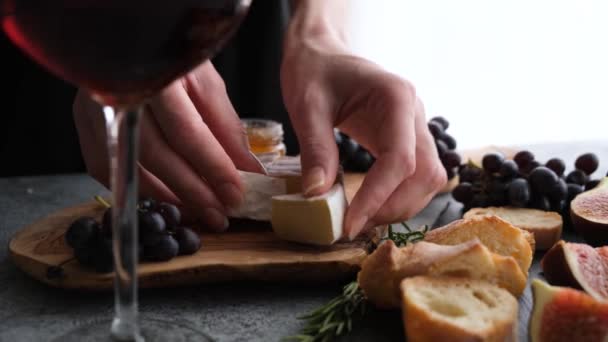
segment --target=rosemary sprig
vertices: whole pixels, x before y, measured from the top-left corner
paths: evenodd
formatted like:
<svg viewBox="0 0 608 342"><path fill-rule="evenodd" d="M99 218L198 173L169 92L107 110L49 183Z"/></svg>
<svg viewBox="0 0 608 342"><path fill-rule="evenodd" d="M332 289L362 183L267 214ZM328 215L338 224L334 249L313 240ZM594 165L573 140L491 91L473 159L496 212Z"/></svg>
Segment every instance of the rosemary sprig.
<svg viewBox="0 0 608 342"><path fill-rule="evenodd" d="M366 300L361 289L359 287L357 281L353 281L345 286L344 286L342 294L334 298L328 303L308 314L299 318L307 321L305 326L299 335L290 336L283 339L285 341L312 342L325 342L330 341L337 337L349 333L352 329L354 319L360 319L365 314L366 304Z"/></svg>
<svg viewBox="0 0 608 342"><path fill-rule="evenodd" d="M298 318L306 321L306 324L299 335L285 337L282 341L313 342L328 342L340 336L348 333L352 330L353 322L360 319L365 315L367 300L364 295L356 280L344 286L342 294L334 298L326 304L310 313ZM429 229L429 225L425 225L423 229L418 231L412 230L404 221L401 223L408 232L394 232L390 224L388 230L388 236L381 240L393 240L397 246L402 246L410 243L414 243L423 239L425 234Z"/></svg>
<svg viewBox="0 0 608 342"><path fill-rule="evenodd" d="M429 229L429 225L425 225L422 230L413 230L404 222L399 223L406 229L406 232L397 232L393 230L390 224L388 228L388 233L387 237L381 240L392 240L397 247L405 246L409 243L414 243L423 240L426 233Z"/></svg>

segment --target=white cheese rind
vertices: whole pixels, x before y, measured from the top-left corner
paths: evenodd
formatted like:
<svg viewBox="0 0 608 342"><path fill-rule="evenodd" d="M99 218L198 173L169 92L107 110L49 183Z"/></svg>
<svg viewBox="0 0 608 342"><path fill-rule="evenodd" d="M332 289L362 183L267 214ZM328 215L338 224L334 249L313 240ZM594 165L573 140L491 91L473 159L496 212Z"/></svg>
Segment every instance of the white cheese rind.
<svg viewBox="0 0 608 342"><path fill-rule="evenodd" d="M251 172L239 171L242 181L246 188L244 195L244 199L240 206L236 209L228 210L228 216L234 218L243 218L261 221L270 221L272 209L272 197L278 195L282 195L287 193L287 183L285 179L265 175Z"/></svg>
<svg viewBox="0 0 608 342"><path fill-rule="evenodd" d="M322 195L308 198L304 197L301 193L275 196L272 199L272 228L279 238L286 240L303 243L319 245L331 245L342 237L344 216L347 206L347 202L343 185L338 183L333 186L328 192Z"/></svg>

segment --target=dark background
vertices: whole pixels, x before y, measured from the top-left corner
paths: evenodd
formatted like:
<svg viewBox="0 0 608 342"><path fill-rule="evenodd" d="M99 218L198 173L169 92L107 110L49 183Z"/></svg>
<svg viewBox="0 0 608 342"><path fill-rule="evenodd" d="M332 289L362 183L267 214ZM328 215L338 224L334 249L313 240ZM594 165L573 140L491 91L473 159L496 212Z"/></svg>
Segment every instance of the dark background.
<svg viewBox="0 0 608 342"><path fill-rule="evenodd" d="M33 62L12 44L4 34L0 32L0 56L2 61L0 69L1 84L0 129L0 177L86 172L72 117L72 103L77 89L57 78ZM288 1L280 0L254 1L248 15L235 36L212 61L226 82L229 96L241 117L263 117L281 121L285 127L285 140L290 154L298 154L298 147L280 95L279 73L283 32L289 17Z"/></svg>

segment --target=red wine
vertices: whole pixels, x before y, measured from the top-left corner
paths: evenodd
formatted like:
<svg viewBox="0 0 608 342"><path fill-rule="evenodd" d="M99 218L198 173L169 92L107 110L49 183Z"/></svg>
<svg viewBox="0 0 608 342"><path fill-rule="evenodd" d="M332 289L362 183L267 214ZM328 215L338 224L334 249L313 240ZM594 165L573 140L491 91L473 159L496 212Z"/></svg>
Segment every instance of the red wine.
<svg viewBox="0 0 608 342"><path fill-rule="evenodd" d="M236 29L246 13L250 0L25 0L0 0L0 11L3 29L14 43L35 60L63 79L89 90L98 100L111 105L127 105L136 103L151 95L214 54L221 45Z"/></svg>

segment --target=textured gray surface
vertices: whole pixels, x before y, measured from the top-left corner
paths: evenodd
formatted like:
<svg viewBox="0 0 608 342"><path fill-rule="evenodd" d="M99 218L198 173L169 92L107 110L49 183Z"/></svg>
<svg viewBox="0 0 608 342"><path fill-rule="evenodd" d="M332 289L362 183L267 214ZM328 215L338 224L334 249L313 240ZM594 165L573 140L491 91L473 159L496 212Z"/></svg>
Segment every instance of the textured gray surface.
<svg viewBox="0 0 608 342"><path fill-rule="evenodd" d="M111 293L79 293L50 288L29 278L14 266L7 256L7 248L10 237L21 227L56 210L88 200L105 190L85 174L45 177L0 179L0 341L48 341L84 324L112 317L113 298ZM281 337L297 333L301 324L296 317L324 303L339 292L340 286L336 284L305 286L243 283L149 290L140 291L140 307L143 316L186 324L206 333L218 341L278 341ZM385 312L371 311L366 317L365 324L359 324L345 340L352 341L395 341L404 340L400 315L399 311ZM608 159L608 143L554 145L530 147L543 160L556 155L564 157L570 165L577 154L586 151L597 152L601 159ZM409 222L415 227L432 222L448 200L450 196L439 196L420 215ZM526 289L526 295L520 300L520 341L525 341L528 312L531 306L530 290ZM460 206L452 202L449 212L442 218L444 223L457 217ZM536 262L531 271L532 277L538 276L539 268ZM606 170L601 165L599 173L605 174Z"/></svg>

